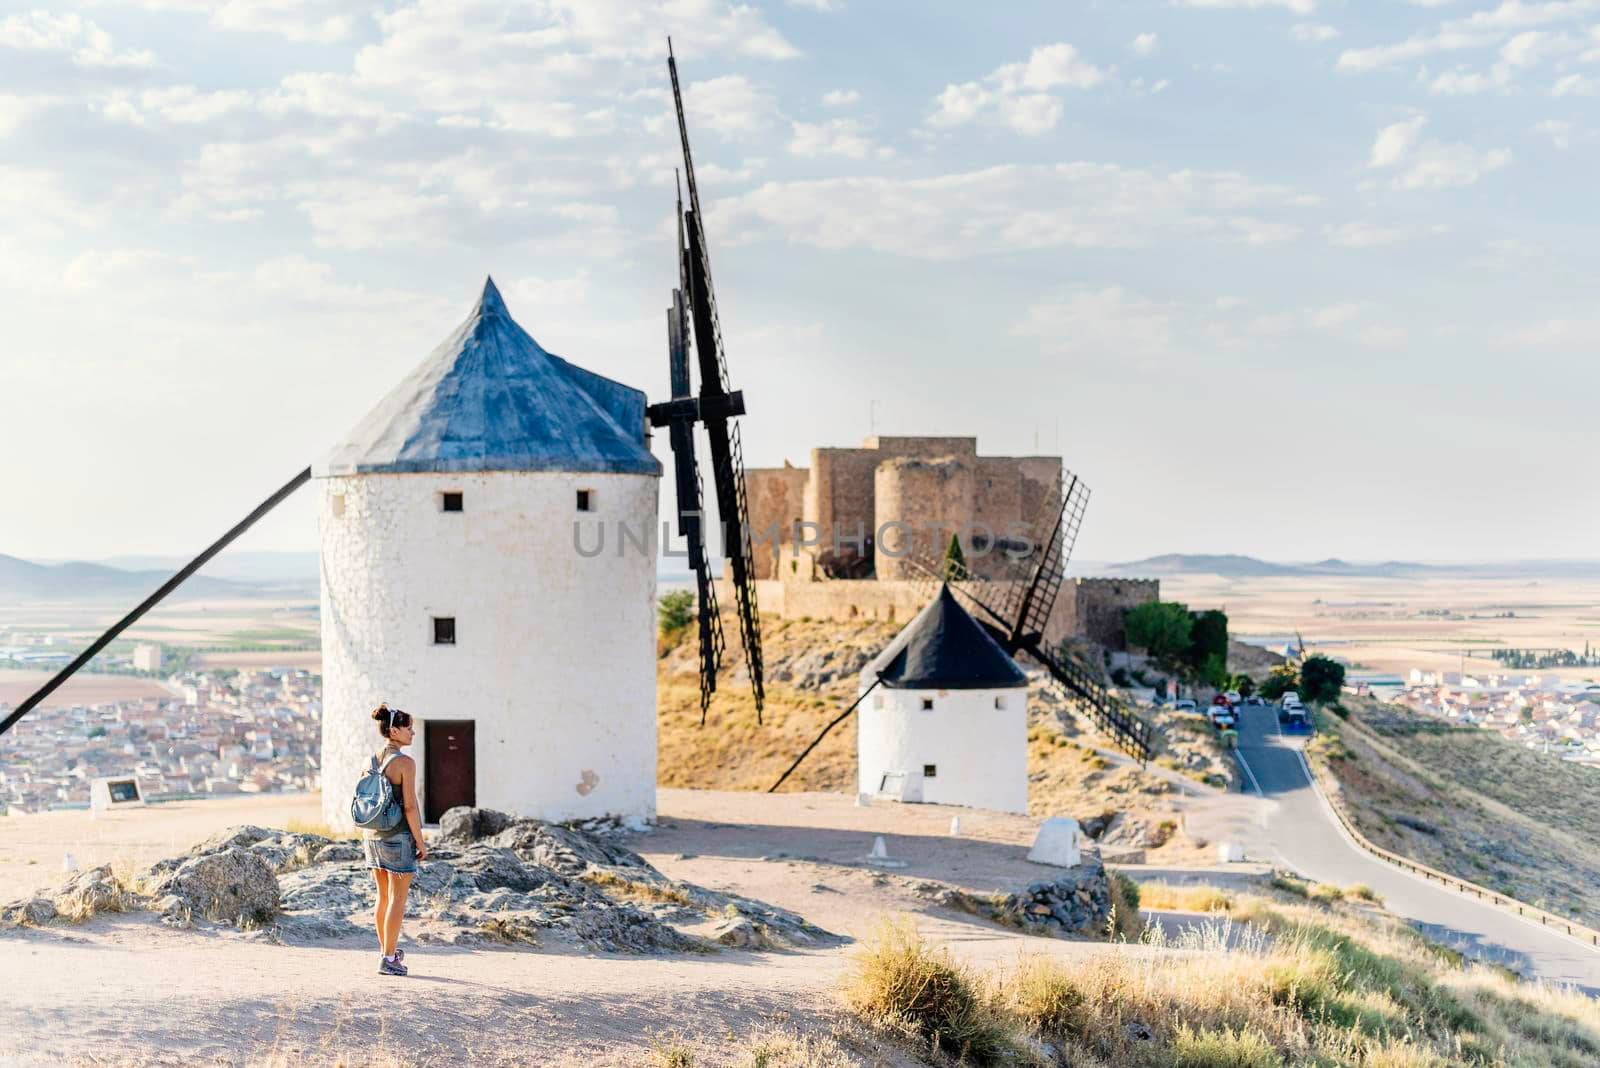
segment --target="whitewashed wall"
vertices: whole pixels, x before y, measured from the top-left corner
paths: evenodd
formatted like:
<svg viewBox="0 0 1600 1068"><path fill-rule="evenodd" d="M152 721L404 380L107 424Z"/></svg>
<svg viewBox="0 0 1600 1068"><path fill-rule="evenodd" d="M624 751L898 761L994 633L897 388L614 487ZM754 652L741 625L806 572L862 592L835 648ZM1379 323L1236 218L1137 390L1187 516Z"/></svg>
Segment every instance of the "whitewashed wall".
<svg viewBox="0 0 1600 1068"><path fill-rule="evenodd" d="M1027 720L1025 688L997 690L928 690L894 689L879 686L858 710L858 747L859 791L875 793L885 773L899 771L920 778L924 764L936 765L937 777L921 781L922 801L1026 814L1027 808ZM924 711L921 701L931 696L934 708ZM1005 708L995 708L1000 698Z"/></svg>
<svg viewBox="0 0 1600 1068"><path fill-rule="evenodd" d="M552 820L612 814L654 818L656 778L655 623L655 556L653 550L617 552L617 522L658 535L657 476L500 472L473 474L382 474L317 479L320 497L323 677L323 810L330 827L349 827L348 804L355 782L382 741L369 712L383 700L419 718L414 755L421 773L426 767L422 723L428 717L475 720L477 804ZM433 645L434 616L456 618L456 645ZM574 547L574 521L580 523L586 550L592 552L604 524L604 553L587 559ZM438 496L447 489L465 494L462 513L442 513ZM593 512L576 512L576 490L591 489Z"/></svg>

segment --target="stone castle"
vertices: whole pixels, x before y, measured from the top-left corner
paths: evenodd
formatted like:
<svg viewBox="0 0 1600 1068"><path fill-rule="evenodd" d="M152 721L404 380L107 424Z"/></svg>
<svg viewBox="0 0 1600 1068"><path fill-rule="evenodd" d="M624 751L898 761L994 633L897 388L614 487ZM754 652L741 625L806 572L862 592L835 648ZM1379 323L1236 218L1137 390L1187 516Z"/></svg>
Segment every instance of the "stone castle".
<svg viewBox="0 0 1600 1068"><path fill-rule="evenodd" d="M869 437L860 448L813 448L809 467L756 468L746 471L759 602L763 610L791 618L910 620L927 600L911 557L941 560L953 536L959 541L968 569L983 578L1004 578L1012 564L1004 549L1044 539L1054 526L1064 468L1060 456L979 456L975 437ZM1160 597L1157 580L1074 578L1064 584L1046 632L1050 641L1083 636L1115 650L1125 648L1121 614L1128 608Z"/></svg>

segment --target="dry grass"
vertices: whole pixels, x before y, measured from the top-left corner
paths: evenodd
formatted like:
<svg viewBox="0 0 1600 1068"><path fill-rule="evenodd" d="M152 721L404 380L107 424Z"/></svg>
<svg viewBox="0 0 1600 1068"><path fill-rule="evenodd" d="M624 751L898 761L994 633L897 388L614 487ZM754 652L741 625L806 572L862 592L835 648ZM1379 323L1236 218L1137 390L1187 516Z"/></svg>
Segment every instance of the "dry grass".
<svg viewBox="0 0 1600 1068"><path fill-rule="evenodd" d="M606 891L609 896L619 900L642 901L674 904L693 908L697 907L691 897L683 891L674 887L627 879L613 872L590 868L579 877L582 881Z"/></svg>
<svg viewBox="0 0 1600 1068"><path fill-rule="evenodd" d="M1375 844L1531 904L1600 927L1600 856L1588 846L1600 832L1600 772L1536 753L1483 731L1447 729L1400 709L1353 698L1349 721L1328 721L1325 731L1308 750L1321 775L1336 781L1352 820Z"/></svg>
<svg viewBox="0 0 1600 1068"><path fill-rule="evenodd" d="M315 835L335 841L359 840L361 836L359 831L343 831L332 829L323 822L303 819L290 819L285 824L284 830L293 833Z"/></svg>
<svg viewBox="0 0 1600 1068"><path fill-rule="evenodd" d="M747 1050L746 1057L741 1063L749 1068L849 1068L862 1064L862 1060L834 1034L808 1034L792 1026L766 1025L744 1038L742 1043Z"/></svg>
<svg viewBox="0 0 1600 1068"><path fill-rule="evenodd" d="M1139 956L1109 952L1083 963L1025 954L1015 966L983 978L963 971L905 926L891 929L863 951L849 1003L865 1016L915 1021L918 1038L925 1042L939 1020L977 1020L994 1041L967 1051L971 1063L1026 1062L1048 1041L1065 1064L1149 1066L1348 1066L1352 1068L1515 1065L1521 1068L1576 1068L1600 1063L1600 1006L1582 995L1519 982L1501 971L1461 964L1457 956L1439 952L1401 924L1344 906L1326 907L1235 895L1230 916L1214 921L1212 932L1189 932L1173 943L1149 937L1157 947L1186 952Z"/></svg>
<svg viewBox="0 0 1600 1068"><path fill-rule="evenodd" d="M923 940L909 920L886 921L854 956L854 971L845 988L845 1000L851 1009L870 1022L912 1036L928 1050L978 1064L988 1064L1017 1055L1019 1048L1016 1026L989 1002L978 979L952 959L946 949L936 949Z"/></svg>
<svg viewBox="0 0 1600 1068"><path fill-rule="evenodd" d="M1161 882L1150 882L1139 885L1139 900L1142 908L1159 911L1179 911L1208 913L1229 911L1234 905L1234 895L1225 890L1207 885L1191 885L1175 886Z"/></svg>
<svg viewBox="0 0 1600 1068"><path fill-rule="evenodd" d="M519 917L495 916L483 920L479 926L481 932L490 939L509 945L539 945L538 926L525 918Z"/></svg>
<svg viewBox="0 0 1600 1068"><path fill-rule="evenodd" d="M650 1041L650 1064L655 1068L692 1068L695 1062L693 1050L686 1038L680 1032L665 1036L654 1036Z"/></svg>

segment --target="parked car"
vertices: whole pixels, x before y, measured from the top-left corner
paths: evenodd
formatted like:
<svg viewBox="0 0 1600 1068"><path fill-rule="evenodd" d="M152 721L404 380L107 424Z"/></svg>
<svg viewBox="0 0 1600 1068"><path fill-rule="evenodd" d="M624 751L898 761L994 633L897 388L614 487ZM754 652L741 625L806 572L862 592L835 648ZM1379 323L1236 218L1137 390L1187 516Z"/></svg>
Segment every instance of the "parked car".
<svg viewBox="0 0 1600 1068"><path fill-rule="evenodd" d="M1229 729L1235 726L1237 719L1236 713L1223 695L1219 694L1214 700L1213 704L1208 708L1207 713L1214 727L1219 730Z"/></svg>
<svg viewBox="0 0 1600 1068"><path fill-rule="evenodd" d="M1302 729L1309 729L1309 721L1306 709L1298 704L1287 708L1280 708L1278 714L1279 721L1282 726L1291 730Z"/></svg>
<svg viewBox="0 0 1600 1068"><path fill-rule="evenodd" d="M1250 706L1263 707L1268 703L1259 695L1253 694L1244 699L1244 704Z"/></svg>
<svg viewBox="0 0 1600 1068"><path fill-rule="evenodd" d="M1195 700L1190 698L1180 698L1174 702L1174 710L1178 712L1193 712L1197 711L1197 704Z"/></svg>
<svg viewBox="0 0 1600 1068"><path fill-rule="evenodd" d="M1230 690L1221 695L1225 698L1230 706L1236 708L1241 704L1242 699L1240 694L1236 691Z"/></svg>

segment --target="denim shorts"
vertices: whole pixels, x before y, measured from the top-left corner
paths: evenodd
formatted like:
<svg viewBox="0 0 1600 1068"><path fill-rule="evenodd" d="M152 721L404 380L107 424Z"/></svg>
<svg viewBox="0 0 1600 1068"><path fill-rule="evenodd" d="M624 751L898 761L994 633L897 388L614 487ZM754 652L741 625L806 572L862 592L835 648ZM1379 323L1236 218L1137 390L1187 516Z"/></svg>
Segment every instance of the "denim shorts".
<svg viewBox="0 0 1600 1068"><path fill-rule="evenodd" d="M417 870L416 842L408 830L386 837L368 837L364 841L367 866L398 874L414 874Z"/></svg>

